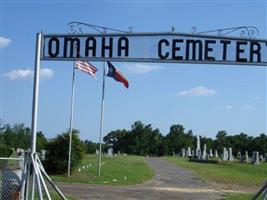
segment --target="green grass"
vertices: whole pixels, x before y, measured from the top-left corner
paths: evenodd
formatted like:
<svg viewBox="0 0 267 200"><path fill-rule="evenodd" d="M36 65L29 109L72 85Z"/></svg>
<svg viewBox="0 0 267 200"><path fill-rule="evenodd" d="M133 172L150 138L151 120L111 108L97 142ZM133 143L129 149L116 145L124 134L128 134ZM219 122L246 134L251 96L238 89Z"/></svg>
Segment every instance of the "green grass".
<svg viewBox="0 0 267 200"><path fill-rule="evenodd" d="M237 185L247 187L254 186L262 186L264 182L267 178L267 163L262 163L258 165L247 164L243 164L235 162L221 162L217 164L210 164L204 163L190 162L186 159L174 157L165 157L165 159L175 163L180 166L195 171L199 176L205 180L215 182L221 184L233 185Z"/></svg>
<svg viewBox="0 0 267 200"><path fill-rule="evenodd" d="M225 200L250 200L253 196L254 195L250 195L248 194L249 195L243 194L239 194L231 195L233 194L229 195L226 195L224 199Z"/></svg>
<svg viewBox="0 0 267 200"><path fill-rule="evenodd" d="M57 193L53 191L54 192L50 192L51 198L51 199L56 200L62 200L62 199ZM66 198L69 200L77 200L75 198L67 196ZM37 192L35 195L35 198L33 199L38 200L39 199L38 194ZM48 198L46 196L42 199L47 200Z"/></svg>
<svg viewBox="0 0 267 200"><path fill-rule="evenodd" d="M62 176L51 176L54 181L61 182L79 183L98 184L124 185L126 185L141 183L145 181L150 179L154 174L153 172L145 162L144 157L138 156L117 156L109 157L103 156L102 158L101 177L97 177L97 159L96 155L87 155L82 161L82 165L90 165L92 166L81 170L79 173L77 168L68 179L66 175Z"/></svg>
<svg viewBox="0 0 267 200"><path fill-rule="evenodd" d="M229 194L225 195L225 196L224 200L251 200L254 196L256 194ZM262 196L258 197L257 199L261 200L262 198Z"/></svg>

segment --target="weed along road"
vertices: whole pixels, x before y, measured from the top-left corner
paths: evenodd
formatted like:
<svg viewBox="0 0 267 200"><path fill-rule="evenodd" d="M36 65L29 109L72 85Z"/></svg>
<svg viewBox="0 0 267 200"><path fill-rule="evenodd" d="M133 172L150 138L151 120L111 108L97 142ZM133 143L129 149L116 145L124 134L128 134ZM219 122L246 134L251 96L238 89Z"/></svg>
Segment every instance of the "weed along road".
<svg viewBox="0 0 267 200"><path fill-rule="evenodd" d="M158 158L146 158L146 161L149 165L154 171L155 175L152 180L145 182L145 183L132 186L118 186L98 185L74 184L62 183L58 184L62 190L64 194L72 196L79 200L83 200L106 199L112 199L116 200L121 199L129 199L133 200L142 199L147 199L151 200L158 199L175 200L179 199L184 200L211 200L220 199L222 193L218 192L210 185L204 182L198 177L194 175L189 171L178 167L168 161Z"/></svg>

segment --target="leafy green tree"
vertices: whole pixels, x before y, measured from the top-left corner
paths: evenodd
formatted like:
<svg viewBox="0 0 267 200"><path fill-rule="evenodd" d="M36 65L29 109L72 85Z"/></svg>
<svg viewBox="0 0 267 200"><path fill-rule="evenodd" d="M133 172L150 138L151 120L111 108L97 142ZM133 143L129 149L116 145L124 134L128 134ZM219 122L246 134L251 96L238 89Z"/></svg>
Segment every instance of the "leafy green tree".
<svg viewBox="0 0 267 200"><path fill-rule="evenodd" d="M37 132L37 148L36 146L38 153L41 149L42 150L46 149L47 141L47 140L43 133L40 131L41 132Z"/></svg>
<svg viewBox="0 0 267 200"><path fill-rule="evenodd" d="M13 152L13 150L11 148L4 145L0 144L0 157L10 157Z"/></svg>
<svg viewBox="0 0 267 200"><path fill-rule="evenodd" d="M124 129L122 130L117 129L119 130L112 131L105 136L103 140L107 144L107 148L110 147L114 148L113 149L113 152L116 153L121 152L130 154L129 146L130 144L128 139L129 137L129 132Z"/></svg>
<svg viewBox="0 0 267 200"><path fill-rule="evenodd" d="M48 173L53 174L63 174L67 173L68 165L68 160L69 138L69 132L65 132L48 142L46 150L47 150L45 162L45 166ZM80 139L78 134L78 130L73 130L72 139L72 144L71 165L71 171L80 163L83 157L85 152L85 148L84 144Z"/></svg>
<svg viewBox="0 0 267 200"><path fill-rule="evenodd" d="M170 127L170 131L166 136L166 137L168 141L169 150L169 154L172 155L173 152L178 153L180 152L181 148L186 148L186 143L185 134L184 130L185 130L183 126L179 124L175 124L177 125L173 125Z"/></svg>
<svg viewBox="0 0 267 200"><path fill-rule="evenodd" d="M97 148L97 144L91 141L86 140L84 141L85 149L87 154L94 154L95 153Z"/></svg>
<svg viewBox="0 0 267 200"><path fill-rule="evenodd" d="M260 136L254 138L251 143L249 147L250 147L250 152L255 151L259 151L260 154L264 155L267 151L267 135L266 135L262 133L261 135L260 133Z"/></svg>
<svg viewBox="0 0 267 200"><path fill-rule="evenodd" d="M229 146L229 142L227 140L227 135L228 133L226 131L222 130L223 131L219 131L216 136L215 145L218 148L215 148L219 151L217 152L223 152L224 147L228 147Z"/></svg>

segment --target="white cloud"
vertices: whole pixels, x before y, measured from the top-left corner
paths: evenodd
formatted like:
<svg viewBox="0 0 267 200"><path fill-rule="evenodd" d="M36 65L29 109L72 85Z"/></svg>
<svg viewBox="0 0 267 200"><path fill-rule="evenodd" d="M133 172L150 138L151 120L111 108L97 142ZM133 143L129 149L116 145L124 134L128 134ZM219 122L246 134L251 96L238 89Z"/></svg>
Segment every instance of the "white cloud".
<svg viewBox="0 0 267 200"><path fill-rule="evenodd" d="M240 109L243 110L252 110L252 106L250 105L243 105L245 106L241 106Z"/></svg>
<svg viewBox="0 0 267 200"><path fill-rule="evenodd" d="M217 92L215 90L209 89L205 87L201 86L197 86L199 87L195 87L188 90L181 91L177 93L176 92L176 96L211 96L216 94Z"/></svg>
<svg viewBox="0 0 267 200"><path fill-rule="evenodd" d="M3 76L10 80L29 80L33 78L34 76L34 71L30 69L17 69L9 72L6 72ZM47 80L52 78L54 74L54 71L50 69L46 68L44 68L40 70L40 79L45 79Z"/></svg>
<svg viewBox="0 0 267 200"><path fill-rule="evenodd" d="M223 108L220 106L214 106L214 108L212 109L217 110L221 110Z"/></svg>
<svg viewBox="0 0 267 200"><path fill-rule="evenodd" d="M3 48L8 46L11 42L12 41L8 38L5 38L0 36L0 48Z"/></svg>
<svg viewBox="0 0 267 200"><path fill-rule="evenodd" d="M231 105L225 105L223 106L214 106L213 109L218 111L219 110L232 110L233 108L233 106Z"/></svg>
<svg viewBox="0 0 267 200"><path fill-rule="evenodd" d="M225 108L227 110L232 110L233 108L233 106L231 105L226 105Z"/></svg>
<svg viewBox="0 0 267 200"><path fill-rule="evenodd" d="M144 74L149 73L156 70L161 69L161 67L157 65L151 65L145 64L135 63L133 64L125 65L126 71L126 73L131 74Z"/></svg>
<svg viewBox="0 0 267 200"><path fill-rule="evenodd" d="M254 97L253 96L252 101L256 101L260 100L260 97Z"/></svg>

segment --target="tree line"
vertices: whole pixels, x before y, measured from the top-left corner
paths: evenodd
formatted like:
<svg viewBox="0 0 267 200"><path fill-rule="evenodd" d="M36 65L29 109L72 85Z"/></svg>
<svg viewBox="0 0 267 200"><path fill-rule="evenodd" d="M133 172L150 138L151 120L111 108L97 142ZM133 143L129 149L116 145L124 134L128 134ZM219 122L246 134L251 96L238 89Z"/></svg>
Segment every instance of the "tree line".
<svg viewBox="0 0 267 200"><path fill-rule="evenodd" d="M194 135L192 130L186 131L183 125L175 124L171 126L169 132L164 136L158 129L154 129L151 124L145 125L141 121L137 121L132 125L131 130L120 129L110 132L104 137L104 141L106 145L112 147L115 153L123 153L139 155L152 155L159 156L168 155L179 154L182 148L192 147L190 149L196 149L197 141L197 135ZM244 133L233 135L229 135L225 130L221 130L216 135L215 139L203 136L201 138L201 145L206 144L208 149L217 149L219 153L222 153L224 147L229 148L230 146L233 150L233 154L236 155L240 152L244 155L247 150L251 156L252 151L257 151L261 154L267 153L267 135L263 133L256 137L250 136Z"/></svg>
<svg viewBox="0 0 267 200"><path fill-rule="evenodd" d="M192 147L190 149L196 149L197 137L192 130L186 131L183 125L175 124L170 127L169 132L165 135L162 134L159 129L153 128L151 124L145 124L140 121L135 121L130 130L120 129L110 131L103 139L104 142L103 147L105 153L109 147L113 147L113 152L117 154L122 153L133 155L138 155L147 156L145 155L158 156L179 154L182 148ZM231 147L235 156L239 151L243 155L247 150L251 156L252 151L259 151L260 154L264 155L267 151L267 135L263 133L256 137L250 136L244 133L233 135L229 135L226 131L222 130L215 135L217 136L213 139L205 136L201 137L201 145L206 144L208 149L217 149L220 155L223 151L224 147L228 148ZM51 139L47 139L42 132L37 132L37 152L44 148L46 151L46 159L44 163L48 172L52 174L64 174L67 170L69 138L69 130ZM26 150L30 148L31 134L31 129L23 124L15 124L13 125L0 123L0 157L5 157L10 156L12 152L11 148L15 149L20 148ZM94 153L98 147L98 144L88 140L82 141L79 137L79 130L73 130L72 151L72 169L80 163L84 154Z"/></svg>

